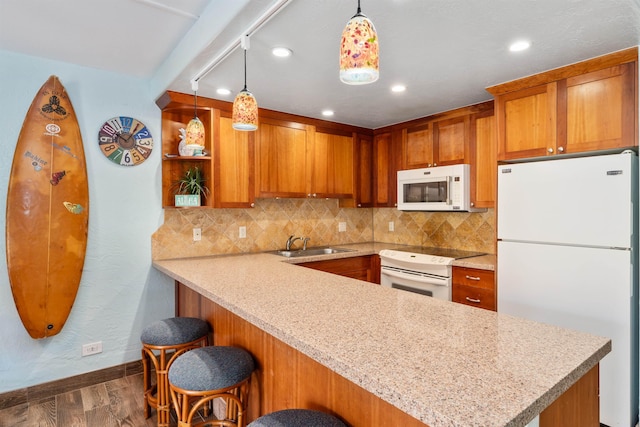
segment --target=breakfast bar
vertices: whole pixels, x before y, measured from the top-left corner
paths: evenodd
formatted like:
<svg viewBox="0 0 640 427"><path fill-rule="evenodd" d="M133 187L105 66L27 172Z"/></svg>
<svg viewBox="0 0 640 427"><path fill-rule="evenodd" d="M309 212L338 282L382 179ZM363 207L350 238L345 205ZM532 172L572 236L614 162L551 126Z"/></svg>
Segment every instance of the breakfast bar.
<svg viewBox="0 0 640 427"><path fill-rule="evenodd" d="M299 266L276 255L265 253L250 254L164 260L154 260L154 267L176 280L176 315L201 317L213 324L215 345L239 345L252 353L258 365L250 396L249 420L268 412L291 407L306 407L331 412L353 426L390 425L445 427L500 426L524 426L541 413L540 426L598 426L598 363L612 348L608 339L398 290ZM332 258L368 253L363 251L328 256ZM370 254L378 248L367 248Z"/></svg>

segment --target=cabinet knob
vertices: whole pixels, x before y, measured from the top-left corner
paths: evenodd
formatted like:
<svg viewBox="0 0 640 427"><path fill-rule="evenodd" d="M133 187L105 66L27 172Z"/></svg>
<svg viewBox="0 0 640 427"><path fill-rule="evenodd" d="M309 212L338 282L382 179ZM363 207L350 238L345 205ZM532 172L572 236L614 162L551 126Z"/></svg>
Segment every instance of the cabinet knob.
<svg viewBox="0 0 640 427"><path fill-rule="evenodd" d="M563 151L564 153L564 147L558 147L558 152L562 153Z"/></svg>
<svg viewBox="0 0 640 427"><path fill-rule="evenodd" d="M553 151L553 148L548 148L548 153L553 153L554 149Z"/></svg>
<svg viewBox="0 0 640 427"><path fill-rule="evenodd" d="M362 207L362 206L359 202L357 205L358 207Z"/></svg>
<svg viewBox="0 0 640 427"><path fill-rule="evenodd" d="M437 163L434 163L433 166L436 167L437 165Z"/></svg>
<svg viewBox="0 0 640 427"><path fill-rule="evenodd" d="M250 205L252 208L255 207L255 203L251 203Z"/></svg>
<svg viewBox="0 0 640 427"><path fill-rule="evenodd" d="M432 164L430 163L429 162L428 167L432 167Z"/></svg>

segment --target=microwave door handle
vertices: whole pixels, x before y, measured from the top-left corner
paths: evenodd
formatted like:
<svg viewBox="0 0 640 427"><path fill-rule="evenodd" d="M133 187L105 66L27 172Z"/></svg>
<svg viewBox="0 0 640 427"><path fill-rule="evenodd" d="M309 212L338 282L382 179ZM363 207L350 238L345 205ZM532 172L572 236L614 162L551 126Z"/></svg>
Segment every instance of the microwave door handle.
<svg viewBox="0 0 640 427"><path fill-rule="evenodd" d="M451 205L452 204L451 193L451 182L452 178L451 176L447 176L446 179L446 188L447 196L446 203L447 205Z"/></svg>

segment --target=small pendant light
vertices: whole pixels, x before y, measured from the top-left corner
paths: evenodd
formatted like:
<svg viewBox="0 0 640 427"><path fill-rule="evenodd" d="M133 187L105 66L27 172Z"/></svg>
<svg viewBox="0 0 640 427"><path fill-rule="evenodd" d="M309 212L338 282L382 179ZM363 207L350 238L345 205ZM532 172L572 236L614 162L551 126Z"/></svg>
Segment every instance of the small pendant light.
<svg viewBox="0 0 640 427"><path fill-rule="evenodd" d="M185 135L185 145L193 145L200 146L200 152L204 149L205 141L205 130L204 125L197 116L197 96L198 82L194 80L190 83L192 83L192 88L194 91L194 118L190 120L186 128Z"/></svg>
<svg viewBox="0 0 640 427"><path fill-rule="evenodd" d="M246 65L246 56L248 48L248 37L244 36L241 41L241 45L244 51L244 87L235 98L233 105L232 118L232 127L237 130L246 131L255 131L258 127L258 107L256 99L250 91L248 91L246 81L247 70Z"/></svg>
<svg viewBox="0 0 640 427"><path fill-rule="evenodd" d="M356 14L348 21L342 35L340 54L340 80L344 83L352 85L356 85L372 83L379 79L379 49L377 33L372 22L365 16L361 13L360 0L358 0L358 6Z"/></svg>

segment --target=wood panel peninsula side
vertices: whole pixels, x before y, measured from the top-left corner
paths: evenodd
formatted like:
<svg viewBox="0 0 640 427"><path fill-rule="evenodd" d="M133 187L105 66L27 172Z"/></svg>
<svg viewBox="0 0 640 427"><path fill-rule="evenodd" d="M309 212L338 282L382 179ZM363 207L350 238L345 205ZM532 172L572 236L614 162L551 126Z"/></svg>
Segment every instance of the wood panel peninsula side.
<svg viewBox="0 0 640 427"><path fill-rule="evenodd" d="M258 365L252 384L249 419L283 408L315 408L335 414L352 426L373 426L390 425L439 427L524 426L540 413L540 426L598 426L598 363L612 348L608 339L380 286L354 279L302 267L273 254L257 253L240 255L154 261L154 267L176 280L176 315L205 318L213 325L215 345L238 345L251 352ZM321 259L371 255L380 251L378 244L358 244L353 252L317 257Z"/></svg>

